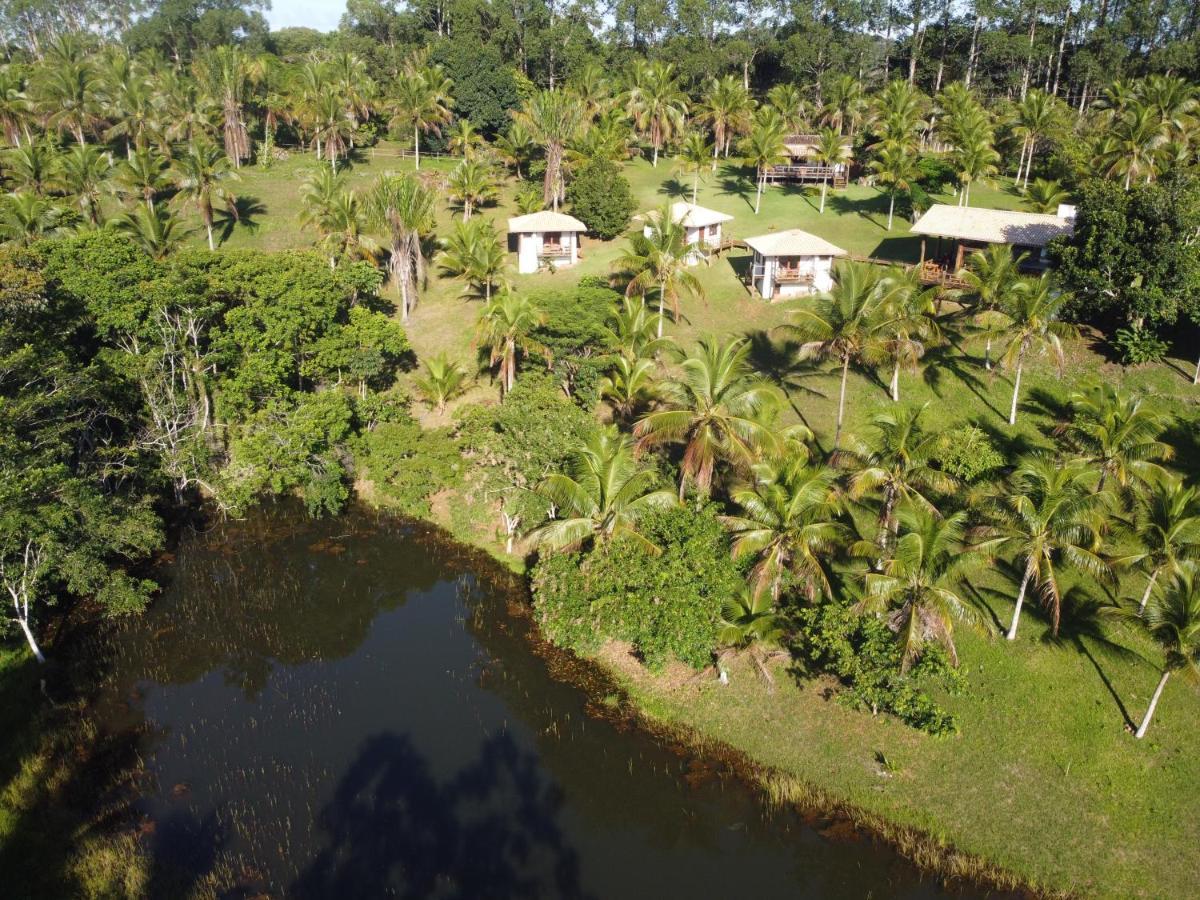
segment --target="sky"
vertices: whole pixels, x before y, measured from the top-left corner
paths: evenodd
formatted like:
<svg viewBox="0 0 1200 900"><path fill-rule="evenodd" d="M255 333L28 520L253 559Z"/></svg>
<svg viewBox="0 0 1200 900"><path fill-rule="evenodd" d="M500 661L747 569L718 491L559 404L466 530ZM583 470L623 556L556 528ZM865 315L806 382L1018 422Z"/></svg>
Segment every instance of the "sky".
<svg viewBox="0 0 1200 900"><path fill-rule="evenodd" d="M271 0L271 9L264 14L273 30L296 26L313 28L322 31L329 31L335 29L345 9L345 0Z"/></svg>

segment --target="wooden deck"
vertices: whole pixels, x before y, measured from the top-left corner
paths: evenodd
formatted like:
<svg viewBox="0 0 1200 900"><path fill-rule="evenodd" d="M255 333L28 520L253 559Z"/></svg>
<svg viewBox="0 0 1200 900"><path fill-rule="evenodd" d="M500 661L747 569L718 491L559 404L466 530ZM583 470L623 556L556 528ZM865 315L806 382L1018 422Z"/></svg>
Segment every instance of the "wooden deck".
<svg viewBox="0 0 1200 900"><path fill-rule="evenodd" d="M922 285L929 286L935 286L948 290L958 290L967 288L968 284L957 272L944 267L932 260L927 260L920 265L855 254L849 254L846 258L852 261L888 267L893 266L899 266L906 272L917 270Z"/></svg>
<svg viewBox="0 0 1200 900"><path fill-rule="evenodd" d="M809 165L777 165L766 170L765 177L766 184L798 183L817 184L828 182L829 186L836 189L846 187L848 183L848 177L845 169L838 170L831 166Z"/></svg>

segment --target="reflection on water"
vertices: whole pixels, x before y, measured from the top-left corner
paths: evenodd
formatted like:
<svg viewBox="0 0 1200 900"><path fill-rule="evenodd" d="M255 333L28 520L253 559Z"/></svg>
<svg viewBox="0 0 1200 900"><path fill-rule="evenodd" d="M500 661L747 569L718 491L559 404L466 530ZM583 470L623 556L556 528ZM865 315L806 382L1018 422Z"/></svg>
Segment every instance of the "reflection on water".
<svg viewBox="0 0 1200 900"><path fill-rule="evenodd" d="M106 730L141 729L149 777L142 799L158 879L199 878L218 869L244 893L311 898L404 897L933 897L941 893L894 855L867 842L829 842L788 814L766 817L752 792L639 735L587 717L584 693L553 678L526 638L527 622L505 610L522 596L519 580L425 526L355 511L337 520L315 521L275 508L184 541L169 568L165 594L146 617L123 625L109 640L110 674L96 712Z"/></svg>

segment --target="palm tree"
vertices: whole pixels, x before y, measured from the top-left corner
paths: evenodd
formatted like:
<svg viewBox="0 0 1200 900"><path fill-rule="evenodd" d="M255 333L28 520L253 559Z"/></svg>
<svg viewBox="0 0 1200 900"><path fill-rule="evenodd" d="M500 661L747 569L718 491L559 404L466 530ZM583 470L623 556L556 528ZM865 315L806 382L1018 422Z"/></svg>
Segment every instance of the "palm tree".
<svg viewBox="0 0 1200 900"><path fill-rule="evenodd" d="M920 177L919 158L907 147L901 144L889 143L883 146L876 157L870 163L870 167L875 173L878 181L889 186L889 210L887 224L887 231L892 230L896 195L898 191L908 191L913 183Z"/></svg>
<svg viewBox="0 0 1200 900"><path fill-rule="evenodd" d="M823 214L829 181L829 172L836 166L845 162L850 157L851 148L833 128L823 128L818 134L818 140L812 151L814 157L818 164L824 166L827 170L822 180L822 188L819 212Z"/></svg>
<svg viewBox="0 0 1200 900"><path fill-rule="evenodd" d="M415 168L420 169L420 137L422 133L440 135L442 126L450 121L454 104L451 94L452 83L444 74L440 66L425 66L418 68L410 68L400 74L397 79L395 94L391 107L392 113L388 128L399 129L410 129L413 135Z"/></svg>
<svg viewBox="0 0 1200 900"><path fill-rule="evenodd" d="M60 59L41 68L34 86L37 105L45 118L46 127L71 133L77 144L85 143L85 132L92 129L98 119L97 113L99 80L90 61L86 59Z"/></svg>
<svg viewBox="0 0 1200 900"><path fill-rule="evenodd" d="M340 190L319 209L318 218L311 219L323 236L321 246L328 251L331 269L336 269L339 260L375 262L381 249L380 243L366 232L367 212L357 193L349 190ZM322 167L320 171L327 172L331 171Z"/></svg>
<svg viewBox="0 0 1200 900"><path fill-rule="evenodd" d="M1059 181L1038 178L1034 180L1033 184L1026 187L1026 202L1030 204L1036 212L1050 214L1055 213L1059 206L1067 201L1070 197L1070 193L1063 189Z"/></svg>
<svg viewBox="0 0 1200 900"><path fill-rule="evenodd" d="M670 205L665 205L649 217L646 230L630 235L628 248L615 263L618 270L630 277L625 295L643 297L652 290L658 290L658 313L657 336L662 338L665 306L671 303L674 320L678 321L680 293L685 292L704 298L703 286L688 266L688 257L691 251L686 239L686 229L672 217Z"/></svg>
<svg viewBox="0 0 1200 900"><path fill-rule="evenodd" d="M662 396L658 381L656 364L649 358L635 358L619 354L614 361L613 367L600 383L600 396L611 403L618 417L623 421L627 422L634 418L640 410L644 409Z"/></svg>
<svg viewBox="0 0 1200 900"><path fill-rule="evenodd" d="M51 187L59 173L60 157L48 143L28 141L26 143L6 152L3 156L4 170L10 182L19 188L28 190L38 196L44 195Z"/></svg>
<svg viewBox="0 0 1200 900"><path fill-rule="evenodd" d="M1001 359L1002 366L1014 373L1013 391L1008 425L1015 425L1022 375L1026 356L1031 352L1051 355L1060 371L1065 361L1061 340L1077 334L1074 327L1057 319L1067 297L1056 289L1049 274L1043 274L1040 278L1023 280L1023 289L1012 292L1007 312L1011 321L1008 344Z"/></svg>
<svg viewBox="0 0 1200 900"><path fill-rule="evenodd" d="M489 302L496 287L507 286L505 274L506 264L506 254L497 231L491 222L480 218L476 218L468 221L456 222L438 258L441 269L453 277L462 278Z"/></svg>
<svg viewBox="0 0 1200 900"><path fill-rule="evenodd" d="M986 370L992 369L991 354L993 337L1012 322L1005 311L1014 301L1014 292L1027 289L1028 283L1020 278L1019 267L1024 257L1014 258L1011 248L1003 244L992 244L985 250L973 251L959 275L967 286L961 293L969 297L974 317L986 336L984 365Z"/></svg>
<svg viewBox="0 0 1200 900"><path fill-rule="evenodd" d="M839 453L838 462L850 465L849 496L857 501L872 494L880 497L878 548L884 558L889 553L898 531L897 511L901 505L918 508L937 516L938 509L931 494L951 492L958 484L954 478L939 470L933 463L941 441L940 433L927 431L922 427L921 418L928 404L879 413L871 421L873 434L869 440L853 442L852 447Z"/></svg>
<svg viewBox="0 0 1200 900"><path fill-rule="evenodd" d="M206 232L209 249L215 250L213 234L214 216L214 203L224 206L236 221L238 217L237 197L225 186L225 182L239 178L228 160L216 146L208 143L195 143L190 146L187 153L175 163L175 182L179 190L177 197L185 204L195 205Z"/></svg>
<svg viewBox="0 0 1200 900"><path fill-rule="evenodd" d="M1195 487L1185 486L1181 480L1169 477L1152 482L1141 497L1135 512L1133 533L1140 545L1141 552L1133 561L1140 564L1147 574L1147 582L1138 607L1139 614L1144 611L1159 577L1163 572L1174 573L1185 562L1200 558L1200 493Z"/></svg>
<svg viewBox="0 0 1200 900"><path fill-rule="evenodd" d="M904 80L894 79L888 83L875 99L875 128L881 138L877 146L891 145L901 147L914 155L918 145L918 134L927 127L928 99L918 88Z"/></svg>
<svg viewBox="0 0 1200 900"><path fill-rule="evenodd" d="M25 90L25 85L16 67L9 65L0 66L0 134L11 146L20 147L22 134L28 139L29 120L32 114L32 105Z"/></svg>
<svg viewBox="0 0 1200 900"><path fill-rule="evenodd" d="M841 380L834 446L835 451L839 446L844 419L847 379L851 363L865 363L879 356L878 332L879 318L882 311L884 283L876 268L867 264L846 262L836 268L834 289L822 298L818 306L806 305L794 312L795 322L781 327L796 336L803 342L800 349L800 359L834 359L841 364Z"/></svg>
<svg viewBox="0 0 1200 900"><path fill-rule="evenodd" d="M415 386L429 404L433 406L438 414L443 414L449 401L460 394L466 389L467 373L459 363L450 360L442 353L431 357L425 361L425 372L414 378Z"/></svg>
<svg viewBox="0 0 1200 900"><path fill-rule="evenodd" d="M1087 486L1093 472L1088 464L1077 460L1065 462L1057 457L1038 455L1024 460L1013 475L1011 485L998 511L1002 533L1012 548L1014 563L1022 574L1012 621L1006 636L1014 641L1027 589L1032 586L1051 615L1053 634L1058 634L1062 595L1059 582L1059 569L1062 564L1070 564L1095 577L1108 575L1108 566L1100 556L1101 526L1106 510L1106 495L1093 492Z"/></svg>
<svg viewBox="0 0 1200 900"><path fill-rule="evenodd" d="M907 507L900 512L903 533L896 542L895 551L878 573L867 573L864 577L864 596L857 606L858 610L887 616L888 626L897 634L901 649L901 673L906 672L930 642L942 645L954 666L959 664L954 638L954 620L976 623L979 617L958 590L963 577L978 560L980 554L993 548L997 542L972 546L965 543L966 513L961 511L942 517L925 508Z"/></svg>
<svg viewBox="0 0 1200 900"><path fill-rule="evenodd" d="M697 121L708 124L713 133L713 164L715 169L717 155L723 152L727 157L735 135L748 130L753 101L740 79L732 75L710 79L696 115Z"/></svg>
<svg viewBox="0 0 1200 900"><path fill-rule="evenodd" d="M1103 490L1110 477L1120 490L1127 491L1134 482L1149 483L1165 477L1165 471L1155 463L1168 460L1173 457L1173 448L1159 439L1173 418L1147 406L1141 397L1133 396L1106 382L1097 382L1072 393L1069 400L1074 416L1066 431L1070 441L1099 471L1097 490Z"/></svg>
<svg viewBox="0 0 1200 900"><path fill-rule="evenodd" d="M681 500L690 481L703 494L710 490L716 461L723 459L746 471L757 458L758 451L775 443L775 437L763 420L765 413L774 408L778 398L776 390L764 381L752 377L747 358L750 347L744 339L722 344L713 336L705 336L688 354L681 365L681 377L664 385L670 399L668 408L650 413L638 422L634 430L640 449L668 443L682 443L684 448L680 469L679 493Z"/></svg>
<svg viewBox="0 0 1200 900"><path fill-rule="evenodd" d="M1135 616L1128 611L1118 609L1118 613L1140 625L1163 652L1164 662L1161 675L1146 712L1135 734L1139 740L1145 736L1171 673L1178 672L1194 680L1200 673L1200 583L1195 566L1190 564L1180 568L1160 595L1152 598L1143 612Z"/></svg>
<svg viewBox="0 0 1200 900"><path fill-rule="evenodd" d="M704 136L698 132L690 132L682 143L676 159L677 171L684 176L691 176L692 182L691 201L694 205L697 201L699 182L703 176L711 168L710 147Z"/></svg>
<svg viewBox="0 0 1200 900"><path fill-rule="evenodd" d="M917 369L928 346L941 340L941 332L936 315L936 289L924 289L918 272L904 270L896 267L889 270L885 283L885 291L877 337L880 350L892 363L890 390L893 402L900 402L899 377L901 368Z"/></svg>
<svg viewBox="0 0 1200 900"><path fill-rule="evenodd" d="M556 516L535 529L529 536L534 545L549 550L575 549L587 543L604 547L617 538L632 539L654 553L659 549L638 530L639 522L648 511L671 507L677 501L670 490L655 489L657 474L637 464L630 439L612 427L599 430L572 454L567 474L550 474L537 489L554 505Z"/></svg>
<svg viewBox="0 0 1200 900"><path fill-rule="evenodd" d="M501 396L511 391L515 383L517 367L520 358L533 352L544 352L544 347L532 337L534 332L544 319L544 315L527 297L515 295L506 291L495 296L485 305L480 315L478 331L480 343L488 352L490 365L497 368L501 383Z"/></svg>
<svg viewBox="0 0 1200 900"><path fill-rule="evenodd" d="M1016 179L1020 183L1023 176L1023 190L1028 188L1030 174L1039 142L1055 131L1058 127L1063 114L1060 102L1054 96L1034 87L1017 106L1014 132L1023 138Z"/></svg>
<svg viewBox="0 0 1200 900"><path fill-rule="evenodd" d="M76 198L81 212L93 226L99 225L101 220L101 198L113 170L112 160L109 154L92 145L76 144L60 158L60 181L64 190Z"/></svg>
<svg viewBox="0 0 1200 900"><path fill-rule="evenodd" d="M505 165L511 166L518 180L523 179L522 166L528 164L537 148L537 144L527 128L518 121L514 120L509 126L507 132L497 137L493 146Z"/></svg>
<svg viewBox="0 0 1200 900"><path fill-rule="evenodd" d="M313 141L320 155L322 147L325 158L329 161L331 170L336 171L338 159L348 154L356 127L353 121L351 110L346 106L346 98L335 85L325 85L314 100L311 108Z"/></svg>
<svg viewBox="0 0 1200 900"><path fill-rule="evenodd" d="M497 177L488 164L477 158L466 158L450 174L448 180L449 196L461 205L463 212L463 222L469 220L476 207L495 198L497 191Z"/></svg>
<svg viewBox="0 0 1200 900"><path fill-rule="evenodd" d="M180 226L178 218L164 206L144 206L139 204L130 212L122 215L115 220L115 227L121 232L125 234L146 253L155 259L161 260L178 248L188 236L188 230Z"/></svg>
<svg viewBox="0 0 1200 900"><path fill-rule="evenodd" d="M562 91L540 91L528 99L523 108L513 116L543 148L546 166L543 182L543 208L550 208L556 211L565 194L565 185L562 172L565 147L575 135L582 125L583 110L573 95Z"/></svg>
<svg viewBox="0 0 1200 900"><path fill-rule="evenodd" d="M850 75L842 75L828 86L827 95L828 99L821 112L821 120L836 129L839 134L848 134L852 139L857 128L864 120L869 106L862 83Z"/></svg>
<svg viewBox="0 0 1200 900"><path fill-rule="evenodd" d="M634 65L631 74L631 83L626 95L626 104L630 117L641 132L650 139L653 150L652 165L656 167L661 147L683 130L686 120L688 101L676 78L674 64L658 61L648 63L639 59Z"/></svg>
<svg viewBox="0 0 1200 900"><path fill-rule="evenodd" d="M421 238L432 230L435 204L434 194L411 175L383 175L376 182L367 201L369 217L388 232L390 242L388 268L390 276L400 291L402 321L407 322L410 311L417 301L417 285L424 276L424 257Z"/></svg>
<svg viewBox="0 0 1200 900"><path fill-rule="evenodd" d="M735 558L753 556L757 560L751 574L755 595L770 587L769 595L778 601L784 575L789 574L800 583L809 602L815 602L822 596L832 596L830 560L850 539L849 529L838 520L843 511L838 489L836 472L826 467L805 465L803 460L792 459L780 463L755 466L755 483L734 488L730 497L741 510L740 514L722 517L732 536L732 551Z"/></svg>
<svg viewBox="0 0 1200 900"><path fill-rule="evenodd" d="M962 130L952 155L961 187L960 192L960 205L969 206L971 185L979 181L986 180L997 174L1000 157L994 146L994 134L990 124L986 120L986 114L981 114L970 127Z"/></svg>
<svg viewBox="0 0 1200 900"><path fill-rule="evenodd" d="M167 175L167 160L154 149L134 150L133 155L117 164L113 179L114 186L118 193L140 197L148 210L153 209L155 198L172 185Z"/></svg>
<svg viewBox="0 0 1200 900"><path fill-rule="evenodd" d="M244 103L249 81L250 61L243 50L235 46L224 45L211 49L198 59L194 67L196 78L204 92L220 110L222 121L222 133L225 152L236 169L251 156L251 142L244 118Z"/></svg>
<svg viewBox="0 0 1200 900"><path fill-rule="evenodd" d="M1152 177L1158 152L1167 141L1166 127L1157 109L1141 100L1133 100L1120 116L1116 117L1106 134L1095 162L1109 176L1124 176L1124 185L1127 190L1135 177L1143 177L1148 182Z"/></svg>
<svg viewBox="0 0 1200 900"><path fill-rule="evenodd" d="M623 356L631 360L654 357L671 346L673 342L668 338L657 336L655 319L649 312L645 304L626 295L621 298L620 304L612 313L608 329L614 344Z"/></svg>
<svg viewBox="0 0 1200 900"><path fill-rule="evenodd" d="M756 188L755 215L759 213L762 195L768 174L773 167L781 164L788 158L782 129L775 121L756 120L741 145L743 164L754 169L756 173Z"/></svg>
<svg viewBox="0 0 1200 900"><path fill-rule="evenodd" d="M28 191L19 191L0 196L0 240L25 245L31 244L58 231L63 219L63 210L59 205L48 199Z"/></svg>
<svg viewBox="0 0 1200 900"><path fill-rule="evenodd" d="M449 130L448 135L447 146L451 153L470 159L475 157L479 149L485 142L483 137L478 131L470 120L466 118L458 118Z"/></svg>
<svg viewBox="0 0 1200 900"><path fill-rule="evenodd" d="M787 656L776 647L784 636L783 617L777 612L774 600L770 594L744 586L738 593L726 599L723 603L717 638L718 642L736 652L747 652L770 690L775 682L765 664L772 655ZM722 669L722 679L728 675Z"/></svg>
<svg viewBox="0 0 1200 900"><path fill-rule="evenodd" d="M798 133L804 122L807 105L799 89L795 84L784 82L773 86L767 93L767 101L780 115L784 123L786 131L790 133Z"/></svg>

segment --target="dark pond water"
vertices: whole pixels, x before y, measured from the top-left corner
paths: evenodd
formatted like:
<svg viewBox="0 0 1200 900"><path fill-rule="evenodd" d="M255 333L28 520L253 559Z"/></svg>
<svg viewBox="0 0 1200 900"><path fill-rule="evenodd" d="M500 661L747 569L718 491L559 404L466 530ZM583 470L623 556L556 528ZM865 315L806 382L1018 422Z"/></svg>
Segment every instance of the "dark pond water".
<svg viewBox="0 0 1200 900"><path fill-rule="evenodd" d="M534 652L526 620L509 612L522 602L519 580L429 528L356 511L334 521L313 521L276 509L183 541L168 571L167 591L146 617L122 626L110 639L111 663L97 713L108 731L141 727L146 786L140 800L158 872L198 879L215 870L243 896L365 898L704 897L933 898L942 892L894 854L867 841L830 840L792 814L767 814L754 792L638 732L588 715L588 693L550 675L569 660Z"/></svg>

